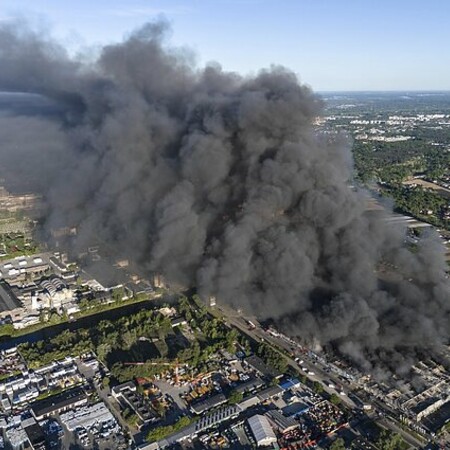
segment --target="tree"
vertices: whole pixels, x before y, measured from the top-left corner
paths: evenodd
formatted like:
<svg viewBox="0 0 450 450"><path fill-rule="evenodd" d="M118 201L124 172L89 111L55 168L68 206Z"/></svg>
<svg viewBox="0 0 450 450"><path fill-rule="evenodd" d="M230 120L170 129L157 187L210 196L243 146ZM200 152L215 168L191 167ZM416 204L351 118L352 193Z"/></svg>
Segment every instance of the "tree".
<svg viewBox="0 0 450 450"><path fill-rule="evenodd" d="M228 402L231 404L235 404L240 403L243 399L243 393L239 391L235 390L233 390L230 394L228 398Z"/></svg>
<svg viewBox="0 0 450 450"><path fill-rule="evenodd" d="M119 287L112 290L112 297L113 301L118 302L122 300L125 294L124 288L123 287Z"/></svg>
<svg viewBox="0 0 450 450"><path fill-rule="evenodd" d="M78 304L78 305L80 308L80 310L84 312L85 311L90 308L90 301L86 298L82 298Z"/></svg>
<svg viewBox="0 0 450 450"><path fill-rule="evenodd" d="M231 354L235 349L235 343L238 337L238 333L236 329L233 328L227 332L226 338L226 342L227 352L228 350Z"/></svg>
<svg viewBox="0 0 450 450"><path fill-rule="evenodd" d="M131 427L136 427L139 421L139 419L137 415L132 411L128 408L126 408L123 412L123 417L127 424Z"/></svg>
<svg viewBox="0 0 450 450"><path fill-rule="evenodd" d="M178 307L179 312L187 319L186 314L191 312L191 306L189 302L189 301L185 295L181 295L179 300Z"/></svg>
<svg viewBox="0 0 450 450"><path fill-rule="evenodd" d="M186 427L192 423L194 419L187 416L182 416L176 423L172 425L162 426L156 428L149 431L146 438L147 442L153 442L158 441L173 433L182 429Z"/></svg>
<svg viewBox="0 0 450 450"><path fill-rule="evenodd" d="M316 381L315 381L313 385L313 390L318 394L322 394L324 390L323 386L320 382Z"/></svg>
<svg viewBox="0 0 450 450"><path fill-rule="evenodd" d="M339 405L341 403L341 399L340 398L337 394L333 393L330 397L330 402L335 405Z"/></svg>
<svg viewBox="0 0 450 450"><path fill-rule="evenodd" d="M384 429L381 433L376 443L377 448L380 450L401 450L403 441L400 435L396 433L393 433L389 431Z"/></svg>
<svg viewBox="0 0 450 450"><path fill-rule="evenodd" d="M346 450L344 439L340 438L335 439L329 448L329 450Z"/></svg>
<svg viewBox="0 0 450 450"><path fill-rule="evenodd" d="M161 402L157 402L156 406L154 406L156 413L162 418L164 418L166 414L166 409L162 403Z"/></svg>
<svg viewBox="0 0 450 450"><path fill-rule="evenodd" d="M262 342L257 349L257 355L261 357L266 364L274 368L280 372L284 373L287 369L287 361L285 357L268 345Z"/></svg>
<svg viewBox="0 0 450 450"><path fill-rule="evenodd" d="M104 377L102 380L102 384L105 389L110 386L110 381L109 377Z"/></svg>
<svg viewBox="0 0 450 450"><path fill-rule="evenodd" d="M49 317L48 321L51 323L55 324L60 322L61 321L61 317L60 316L56 311L57 310L52 310L49 315Z"/></svg>
<svg viewBox="0 0 450 450"><path fill-rule="evenodd" d="M14 330L14 328L12 324L2 324L4 325L0 325L0 336L10 336L13 334Z"/></svg>

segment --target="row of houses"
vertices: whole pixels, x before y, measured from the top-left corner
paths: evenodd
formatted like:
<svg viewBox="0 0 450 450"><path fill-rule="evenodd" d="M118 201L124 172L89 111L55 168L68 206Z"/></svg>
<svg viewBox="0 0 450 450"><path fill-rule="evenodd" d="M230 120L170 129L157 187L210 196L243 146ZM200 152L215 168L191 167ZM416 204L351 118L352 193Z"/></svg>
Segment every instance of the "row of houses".
<svg viewBox="0 0 450 450"><path fill-rule="evenodd" d="M4 412L9 412L13 408L31 402L42 394L81 383L82 378L78 371L77 367L73 358L68 357L64 360L57 362L53 362L34 371L24 371L22 374L7 378L0 383L0 403Z"/></svg>

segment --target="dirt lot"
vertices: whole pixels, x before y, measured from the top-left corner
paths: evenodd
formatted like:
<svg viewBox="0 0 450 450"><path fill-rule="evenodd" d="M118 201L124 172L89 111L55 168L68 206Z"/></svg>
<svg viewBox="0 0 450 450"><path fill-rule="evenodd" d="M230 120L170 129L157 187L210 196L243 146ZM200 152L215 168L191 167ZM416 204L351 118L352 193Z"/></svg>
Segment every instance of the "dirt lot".
<svg viewBox="0 0 450 450"><path fill-rule="evenodd" d="M414 184L422 186L425 188L433 190L445 197L450 199L450 189L445 188L434 183L420 179L410 179L412 180L408 180L403 183L405 185L412 185Z"/></svg>

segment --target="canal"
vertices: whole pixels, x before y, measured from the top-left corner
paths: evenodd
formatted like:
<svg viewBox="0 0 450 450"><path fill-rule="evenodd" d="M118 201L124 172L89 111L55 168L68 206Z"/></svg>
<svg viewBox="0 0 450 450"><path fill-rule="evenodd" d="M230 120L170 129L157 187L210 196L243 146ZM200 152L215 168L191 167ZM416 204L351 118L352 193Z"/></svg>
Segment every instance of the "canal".
<svg viewBox="0 0 450 450"><path fill-rule="evenodd" d="M151 299L126 305L97 313L92 315L80 318L75 321L62 323L46 327L20 336L12 337L2 337L0 341L0 350L4 350L15 347L23 343L31 343L49 339L55 336L65 330L73 331L79 329L96 327L101 320L108 320L113 321L127 315L132 315L143 309L152 309L163 304L171 302L169 297Z"/></svg>

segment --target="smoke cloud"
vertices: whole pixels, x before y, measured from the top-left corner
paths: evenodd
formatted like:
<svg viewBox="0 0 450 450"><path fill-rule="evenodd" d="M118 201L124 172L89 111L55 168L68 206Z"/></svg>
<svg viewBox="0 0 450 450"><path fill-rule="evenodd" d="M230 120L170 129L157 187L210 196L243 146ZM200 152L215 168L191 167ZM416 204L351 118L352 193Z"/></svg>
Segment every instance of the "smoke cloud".
<svg viewBox="0 0 450 450"><path fill-rule="evenodd" d="M14 176L43 192L47 204L46 229L64 226L77 226L77 245L81 248L99 240L110 243L118 254L130 256L147 270L161 273L173 284L196 287L203 296L215 295L219 301L277 321L285 330L309 342L330 345L369 371L384 364L404 370L418 350L436 348L450 339L450 295L443 250L434 235L422 240L414 254L404 246L404 231L386 224L383 215L366 212L367 195L350 187L353 171L350 144L340 136L318 136L312 124L322 108L321 100L288 69L276 66L248 78L225 72L218 65L196 68L190 54L170 47L165 41L166 23L160 22L144 26L120 43L103 47L98 55L82 62L70 57L58 43L22 23L3 24L0 30L0 90L33 93L39 101L50 103L41 115L12 110L0 117L0 155L6 166L14 164ZM381 272L382 266L396 269Z"/></svg>

